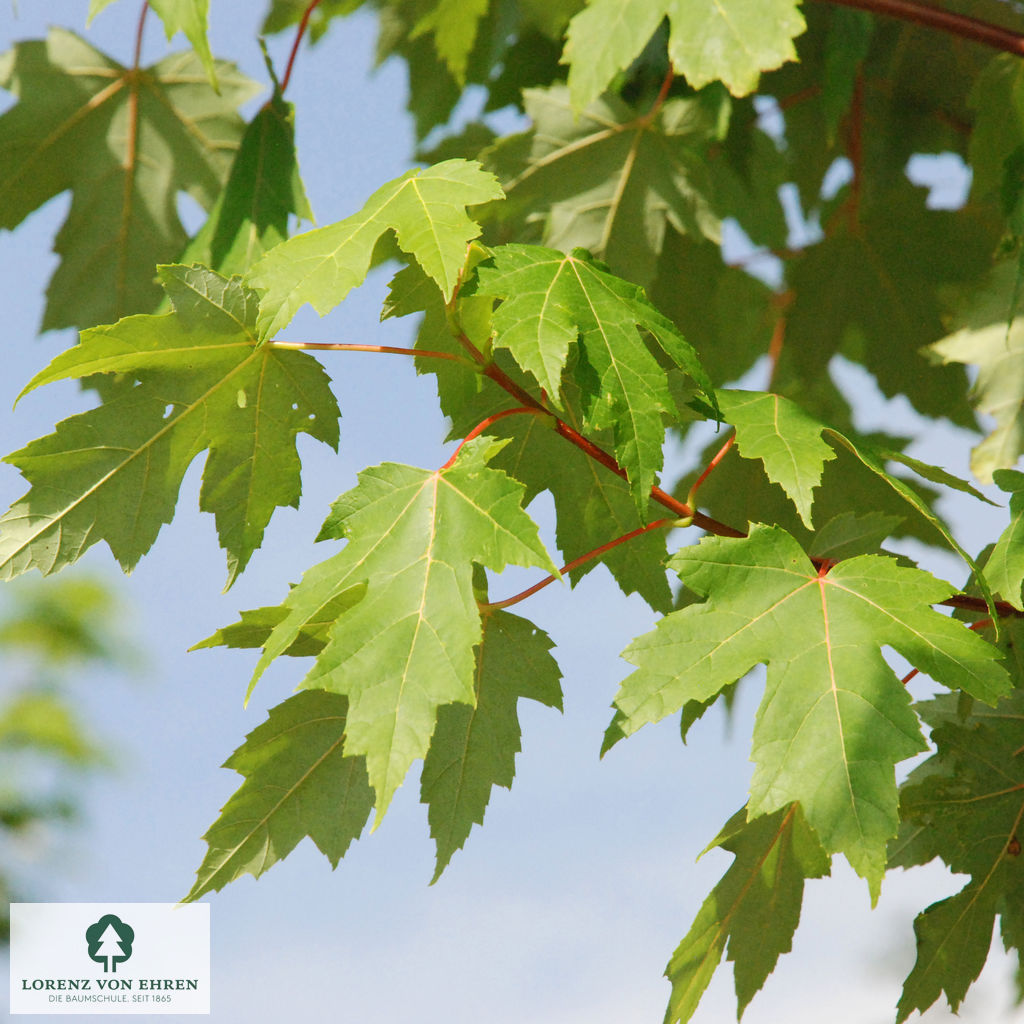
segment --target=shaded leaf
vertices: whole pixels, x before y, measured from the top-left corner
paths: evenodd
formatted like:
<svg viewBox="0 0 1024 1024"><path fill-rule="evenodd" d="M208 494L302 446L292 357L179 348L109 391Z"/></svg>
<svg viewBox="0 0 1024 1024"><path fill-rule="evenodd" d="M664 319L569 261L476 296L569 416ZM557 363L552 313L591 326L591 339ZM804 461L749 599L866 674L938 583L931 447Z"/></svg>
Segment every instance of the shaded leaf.
<svg viewBox="0 0 1024 1024"><path fill-rule="evenodd" d="M835 561L859 555L876 553L881 544L899 525L901 519L876 511L860 514L847 512L832 518L815 534L808 554L813 557L829 559Z"/></svg>
<svg viewBox="0 0 1024 1024"><path fill-rule="evenodd" d="M835 217L830 236L787 264L787 283L796 296L787 311L786 339L779 365L782 373L810 383L829 372L829 362L837 352L867 368L886 397L903 394L922 415L947 418L959 425L974 429L975 419L965 397L966 378L958 366L938 366L921 351L946 333L951 297L957 290L974 283L988 269L997 239L986 211L971 206L956 211L927 209L927 192L900 178L889 186L877 185L863 202L855 225L849 223L851 215ZM958 253L956 261L946 258L950 251Z"/></svg>
<svg viewBox="0 0 1024 1024"><path fill-rule="evenodd" d="M318 690L297 694L269 711L268 720L254 730L224 764L246 777L242 785L223 807L220 816L203 837L209 845L195 883L183 902L192 902L247 873L257 878L288 854L308 835L335 868L352 841L360 836L374 804L362 757L346 756L343 749L347 707L346 697Z"/></svg>
<svg viewBox="0 0 1024 1024"><path fill-rule="evenodd" d="M294 145L294 109L278 93L260 109L247 128L235 158L226 184L202 229L190 243L181 259L182 263L200 262L226 276L243 273L266 251L288 238L290 217L311 220L312 214L299 174Z"/></svg>
<svg viewBox="0 0 1024 1024"><path fill-rule="evenodd" d="M500 140L483 156L504 184L509 200L493 213L515 233L515 240L531 240L532 222L542 217L538 241L557 249L586 248L609 265L613 272L645 287L652 281L667 229L716 242L720 241L720 222L712 207L713 177L707 158L707 148L721 136L729 109L721 98L670 99L651 119L614 96L603 97L581 114L573 112L565 86L555 85L547 89L525 89L523 94L525 109L534 124L529 131Z"/></svg>
<svg viewBox="0 0 1024 1024"><path fill-rule="evenodd" d="M792 938L799 921L805 879L828 876L831 862L795 803L770 814L747 821L745 809L735 814L708 848L721 847L735 854L735 861L704 902L690 930L675 951L665 972L673 987L665 1017L666 1024L690 1020L728 945L728 959L733 962L739 1017L774 968L780 955L791 950Z"/></svg>
<svg viewBox="0 0 1024 1024"><path fill-rule="evenodd" d="M53 28L45 42L23 42L0 58L0 85L18 95L20 101L0 118L0 228L12 228L54 196L71 189L71 209L54 245L61 261L48 287L43 329L91 326L155 308L162 294L155 280L156 265L178 257L187 240L176 211L178 192L186 192L208 209L215 202L243 128L234 108L254 94L255 85L230 64L217 62L220 95L207 84L194 53L176 54L136 73L103 55L72 32Z"/></svg>
<svg viewBox="0 0 1024 1024"><path fill-rule="evenodd" d="M529 698L562 710L559 668L549 652L553 645L547 635L526 620L497 609L482 616L483 635L476 651L475 684L476 704L453 703L440 708L421 776L421 802L427 804L430 830L438 849L433 881L437 881L455 851L462 848L474 824L482 824L493 785L511 788L521 736L517 710L519 698Z"/></svg>
<svg viewBox="0 0 1024 1024"><path fill-rule="evenodd" d="M901 866L924 863L937 855L953 872L971 877L960 892L932 905L916 918L917 960L905 982L898 1010L898 1021L903 1021L916 1009L923 1012L944 992L954 1013L986 961L996 916L1001 916L1004 942L1019 952L1024 935L1024 876L1020 859L1024 825L1024 691L1018 689L994 709L978 708L964 714L962 706L943 697L922 706L922 715L933 725L932 738L936 750L931 759L916 769L901 790L901 810L906 821L892 863Z"/></svg>

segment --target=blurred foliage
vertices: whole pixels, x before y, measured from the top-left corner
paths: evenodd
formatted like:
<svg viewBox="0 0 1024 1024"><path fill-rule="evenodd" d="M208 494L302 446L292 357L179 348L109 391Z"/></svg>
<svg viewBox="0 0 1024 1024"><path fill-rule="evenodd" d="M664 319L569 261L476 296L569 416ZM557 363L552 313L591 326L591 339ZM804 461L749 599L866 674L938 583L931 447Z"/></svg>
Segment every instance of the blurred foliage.
<svg viewBox="0 0 1024 1024"><path fill-rule="evenodd" d="M70 830L81 818L87 783L99 772L115 764L107 742L89 723L74 690L84 684L139 671L141 657L127 637L123 611L108 583L84 576L62 580L20 580L0 592L0 897L0 939L8 941L10 901L43 895L38 882L28 881L34 867L74 842Z"/></svg>

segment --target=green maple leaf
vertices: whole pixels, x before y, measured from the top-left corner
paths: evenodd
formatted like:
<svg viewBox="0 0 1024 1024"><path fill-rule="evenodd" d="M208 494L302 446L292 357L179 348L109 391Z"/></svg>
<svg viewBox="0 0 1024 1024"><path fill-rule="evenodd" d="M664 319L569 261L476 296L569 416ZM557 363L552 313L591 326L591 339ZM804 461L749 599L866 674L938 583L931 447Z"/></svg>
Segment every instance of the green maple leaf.
<svg viewBox="0 0 1024 1024"><path fill-rule="evenodd" d="M363 759L345 755L343 748L347 708L346 697L321 691L299 693L269 711L268 720L256 728L223 765L244 775L245 781L222 809L220 816L204 836L208 846L195 883L183 902L192 902L248 873L257 878L292 851L301 840L309 835L334 868L363 829L374 805Z"/></svg>
<svg viewBox="0 0 1024 1024"><path fill-rule="evenodd" d="M740 379L769 348L777 314L773 308L775 293L763 283L742 270L724 265L720 246L692 239L670 230L666 237L657 276L647 291L652 303L673 321L697 351L712 381L734 381Z"/></svg>
<svg viewBox="0 0 1024 1024"><path fill-rule="evenodd" d="M570 65L569 84L575 109L582 109L607 88L614 75L634 62L665 16L670 22L668 56L676 72L684 75L695 90L720 79L735 95L742 96L755 90L761 73L797 57L792 41L806 26L794 0L774 0L770 3L759 3L752 0L591 0L586 9L571 20L563 60Z"/></svg>
<svg viewBox="0 0 1024 1024"><path fill-rule="evenodd" d="M955 588L920 570L904 568L888 557L866 555L843 561L820 575L794 539L778 527L755 526L747 539L705 538L698 546L683 549L669 561L689 589L707 599L664 617L655 631L637 639L622 655L639 668L620 687L615 725L625 736L682 708L687 701L705 702L761 662L768 665L767 685L754 729L751 757L756 766L751 788L750 815L768 814L796 799L828 853L842 852L876 895L885 869L885 844L899 826L894 765L925 748L906 690L882 657L880 648L887 644L943 685L957 687L991 704L1010 686L992 645L928 606L949 596Z"/></svg>
<svg viewBox="0 0 1024 1024"><path fill-rule="evenodd" d="M903 179L866 199L855 230L847 229L839 217L833 234L787 265L787 282L796 295L787 312L786 341L780 362L781 373L811 384L829 372L829 362L837 352L869 369L886 397L904 394L918 412L974 429L977 423L966 398L965 376L958 366L938 366L923 350L946 334L949 309L948 295L973 283L989 268L995 240L988 224L976 209L932 210L926 207L927 192ZM957 250L959 260L949 261L943 254Z"/></svg>
<svg viewBox="0 0 1024 1024"><path fill-rule="evenodd" d="M761 460L770 479L784 488L795 505L805 526L811 527L811 512L814 490L820 483L825 462L835 458L835 452L822 438L823 425L801 409L797 404L777 395L723 391L718 395L724 418L735 427L737 447L742 457Z"/></svg>
<svg viewBox="0 0 1024 1024"><path fill-rule="evenodd" d="M270 606L242 611L238 622L217 630L209 637L193 645L190 651L221 646L240 649L260 648L266 645L275 627L281 624L289 614L289 610L282 606ZM323 607L318 615L305 622L293 641L281 654L289 656L300 657L314 656L320 653L328 642L330 628L340 615L362 598L365 588L355 587L342 593Z"/></svg>
<svg viewBox="0 0 1024 1024"><path fill-rule="evenodd" d="M257 296L236 278L228 280L203 267L160 267L161 277L176 312L164 315L140 315L82 333L82 343L59 356L27 385L26 391L53 381L99 373L128 375L138 382L99 407L58 423L55 433L32 443L4 459L21 470L33 487L0 521L0 576L8 578L35 566L47 575L76 560L90 545L104 539L127 572L151 546L163 524L172 519L182 476L196 455L209 448L199 505L215 515L219 539L228 554L229 586L260 544L266 524L277 506L299 504L300 465L294 441L303 432L337 448L339 413L325 373L313 357L257 344L256 335Z"/></svg>
<svg viewBox="0 0 1024 1024"><path fill-rule="evenodd" d="M482 170L477 162L451 160L420 170L411 170L378 189L357 213L337 223L296 236L270 250L249 272L247 282L262 292L259 325L261 337L268 337L286 326L299 308L309 301L321 316L341 302L351 289L364 281L378 239L388 230L394 231L399 247L414 258L449 301L466 260L468 243L480 234L480 227L467 216L464 208L502 198L503 193L492 175Z"/></svg>
<svg viewBox="0 0 1024 1024"><path fill-rule="evenodd" d="M557 435L540 417L510 417L495 425L497 435L511 438L511 443L498 454L494 464L526 484L528 500L541 491L549 490L555 503L557 544L567 563L643 525L628 484ZM581 565L567 574L573 585L603 563L625 594L638 593L658 612L671 610L672 598L664 568L668 556L666 545L667 530L658 529L642 534ZM646 520L655 519L661 507L648 503ZM570 425L576 425L573 416L567 415Z"/></svg>
<svg viewBox="0 0 1024 1024"><path fill-rule="evenodd" d="M968 102L976 117L971 133L969 145L969 161L973 172L972 191L980 197L999 190L1003 183L1006 159L1024 142L1024 76L1019 61L1015 61L1010 54L997 54L988 64L972 84Z"/></svg>
<svg viewBox="0 0 1024 1024"><path fill-rule="evenodd" d="M299 23L308 14L308 29L311 39L315 42L323 36L333 18L347 16L362 5L363 0L325 0L312 9L309 0L271 0L268 11L260 30L263 35L275 34Z"/></svg>
<svg viewBox="0 0 1024 1024"><path fill-rule="evenodd" d="M958 318L958 329L931 346L928 351L936 361L977 366L977 376L971 388L972 403L981 411L994 417L997 425L971 453L971 470L981 482L991 482L994 470L1013 467L1024 449L1024 317L1015 317L1008 325L1018 269L1011 262L1003 262L995 267L989 279Z"/></svg>
<svg viewBox="0 0 1024 1024"><path fill-rule="evenodd" d="M1022 585L1024 581L1024 473L1013 470L996 470L995 481L1004 491L1010 493L1010 522L997 541L984 566L984 575L993 589L1018 609L1024 609L1022 598Z"/></svg>
<svg viewBox="0 0 1024 1024"><path fill-rule="evenodd" d="M288 238L290 217L312 220L312 214L299 174L294 144L294 108L275 92L274 97L263 106L246 129L224 188L203 227L182 255L181 263L199 262L227 276L243 273L265 252Z"/></svg>
<svg viewBox="0 0 1024 1024"><path fill-rule="evenodd" d="M371 783L376 791L378 823L413 761L426 755L439 707L454 702L475 704L473 648L481 641L480 618L472 580L474 562L499 572L510 562L558 573L538 538L536 526L521 507L522 485L486 464L503 442L479 438L466 443L453 463L435 472L390 463L362 471L356 488L339 498L321 533L321 538L348 538L344 550L308 571L284 602L290 613L270 634L249 691L269 663L292 645L311 621L322 621L324 607L348 594L359 595L330 628L330 640L301 686L346 694L349 699L347 753L365 755Z"/></svg>
<svg viewBox="0 0 1024 1024"><path fill-rule="evenodd" d="M823 527L815 532L808 554L812 557L837 561L859 555L877 553L882 542L894 532L900 522L897 517L874 511L861 515L847 511L830 519Z"/></svg>
<svg viewBox="0 0 1024 1024"><path fill-rule="evenodd" d="M675 951L665 971L673 987L665 1017L666 1024L688 1021L692 1016L728 945L728 959L733 962L739 1017L774 968L780 955L789 951L799 919L805 879L828 876L831 862L795 803L748 822L745 808L735 814L708 848L722 847L735 855L734 862L703 903L690 930Z"/></svg>
<svg viewBox="0 0 1024 1024"><path fill-rule="evenodd" d="M534 416L512 416L493 423L486 432L510 441L491 462L525 485L524 504L543 491L550 491L555 502L557 544L568 562L642 526L628 482L603 467L555 433L549 420ZM442 411L453 421L451 437L462 437L486 417L519 404L467 361L417 358L418 372L435 374ZM573 584L603 563L626 594L639 593L654 609L665 612L673 605L663 564L667 557L666 531L655 529L582 564L567 575ZM438 288L415 267L406 267L393 279L384 314L398 316L426 310L416 342L417 349L461 355L466 352L451 334ZM470 294L472 283L460 294L458 318L463 331L482 349L491 343L492 300ZM568 381L563 386L564 420L577 431L583 430L578 390ZM530 392L532 385L500 348L493 354L504 372ZM597 444L610 447L611 438L608 431L590 435ZM648 519L655 519L659 507L648 506Z"/></svg>
<svg viewBox="0 0 1024 1024"><path fill-rule="evenodd" d="M974 560L959 544L944 522L906 482L886 470L885 461L894 461L907 467L928 481L942 484L991 504L987 498L969 484L946 471L894 451L879 449L863 441L855 441L845 434L816 420L791 401L778 395L753 392L719 391L718 398L723 417L736 428L737 447L744 457L761 459L769 479L783 487L799 511L803 522L810 528L813 492L820 482L825 462L834 458L837 448L845 448L933 526L972 569L977 569ZM983 581L983 591L989 603L992 597Z"/></svg>
<svg viewBox="0 0 1024 1024"><path fill-rule="evenodd" d="M418 21L409 37L413 40L428 32L432 33L437 53L459 85L464 85L467 62L475 41L480 20L487 12L491 0L437 0L435 6Z"/></svg>
<svg viewBox="0 0 1024 1024"><path fill-rule="evenodd" d="M209 0L150 0L150 5L163 22L168 41L179 31L183 32L199 58L214 89L219 88L216 64L212 55L207 37L208 29Z"/></svg>
<svg viewBox="0 0 1024 1024"><path fill-rule="evenodd" d="M162 293L154 280L156 264L177 258L188 239L175 210L179 192L186 192L208 209L218 195L243 126L234 108L255 93L255 85L230 64L218 62L219 95L202 80L197 58L192 52L169 56L152 67L135 72L106 57L70 31L52 29L46 41L23 42L0 58L0 85L19 96L19 102L0 118L0 227L10 229L57 194L71 189L71 209L54 246L62 259L49 285L42 329L110 323L127 314L155 309Z"/></svg>
<svg viewBox="0 0 1024 1024"><path fill-rule="evenodd" d="M549 652L553 645L545 633L526 620L499 610L483 615L483 634L476 652L475 681L476 706L456 702L440 708L421 776L421 801L427 804L431 835L438 846L434 882L438 879L455 851L463 847L473 824L482 824L493 785L511 787L515 770L515 756L520 750L521 734L517 711L519 698L529 698L562 710L559 668Z"/></svg>
<svg viewBox="0 0 1024 1024"><path fill-rule="evenodd" d="M668 228L689 235L720 242L720 222L710 203L713 181L706 150L723 135L728 109L714 98L671 99L652 118L612 96L604 97L579 114L572 109L565 86L556 85L546 89L525 89L524 106L534 125L528 132L501 140L483 156L502 181L509 201L494 211L498 218L513 223L517 238L530 238L527 226L539 216L544 217L541 242L557 249L585 248L609 264L612 271L644 287L652 281Z"/></svg>
<svg viewBox="0 0 1024 1024"><path fill-rule="evenodd" d="M901 809L905 822L890 863L904 868L940 857L953 872L971 877L959 893L930 905L916 920L917 960L905 982L898 1010L898 1021L903 1021L916 1009L923 1012L944 992L954 1013L987 960L996 915L1001 916L1003 938L1008 949L1024 946L1024 876L1021 871L1021 843L1024 837L1024 691L1018 689L994 709L979 708L965 714L962 704L948 696L922 705L920 714L931 724L936 753L913 772L901 789ZM1020 626L1014 626L1016 643L1021 642Z"/></svg>
<svg viewBox="0 0 1024 1024"><path fill-rule="evenodd" d="M209 0L150 0L149 5L162 20L168 41L180 30L184 33L200 60L214 89L218 88L216 64L211 53L207 36L208 24ZM110 4L114 0L90 0L87 24Z"/></svg>
<svg viewBox="0 0 1024 1024"><path fill-rule="evenodd" d="M714 393L695 353L675 327L648 302L642 290L600 269L578 250L569 255L542 247L511 245L495 249L491 258L476 269L475 294L495 296L503 300L493 315L494 347L507 348L519 364L534 376L555 404L560 404L561 374L573 342L579 340L580 357L575 374L584 396L584 424L587 430L612 430L615 456L627 472L633 497L642 515L646 512L650 489L662 464L663 416L676 408L663 369L649 350L639 328L653 336L667 357L694 379L709 397Z"/></svg>

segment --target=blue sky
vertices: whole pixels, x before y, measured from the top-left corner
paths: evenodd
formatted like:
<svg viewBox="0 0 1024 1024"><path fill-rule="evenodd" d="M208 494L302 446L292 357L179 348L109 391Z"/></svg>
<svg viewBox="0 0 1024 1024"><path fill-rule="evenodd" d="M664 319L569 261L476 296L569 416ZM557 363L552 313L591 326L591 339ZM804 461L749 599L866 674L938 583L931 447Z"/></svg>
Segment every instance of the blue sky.
<svg viewBox="0 0 1024 1024"><path fill-rule="evenodd" d="M518 609L551 633L565 679L565 715L534 705L523 708L524 745L513 790L495 792L485 822L432 887L433 852L414 774L398 794L380 830L356 843L335 873L308 841L258 882L247 877L212 896L214 1021L336 1020L358 1022L596 1024L660 1021L669 989L660 971L730 857L694 858L745 798L749 729L759 686L749 683L732 726L713 713L682 747L673 722L647 728L600 762L597 755L612 696L627 668L617 655L653 618L641 601L624 598L600 569L575 590L551 586ZM330 501L351 486L360 467L386 460L436 467L447 455L432 385L401 358L338 353L324 357L343 412L340 456L311 442L299 446L305 466L303 506L277 514L249 568L228 595L221 594L226 571L210 517L197 513L200 465L192 466L182 490L177 517L130 578L120 577L104 545L91 549L80 568L113 580L148 664L140 680L82 677L76 693L90 722L110 740L120 767L88 787L85 827L42 868L47 900L174 901L185 895L205 848L200 838L240 779L219 764L302 677L301 662L274 666L246 710L241 703L254 659L246 652L185 650L246 608L277 602L308 565L325 556L312 542ZM831 881L811 883L795 947L743 1018L749 1024L817 1022L860 1024L891 1019L900 981L912 964L911 923L914 911L960 886L937 870L921 870L886 885L878 910L870 913L866 888L838 861ZM408 168L412 145L403 67L393 62L373 72L374 20L357 14L301 55L288 97L296 104L299 160L318 224L352 213L373 189ZM64 196L34 215L14 234L0 234L6 370L0 382L0 433L5 453L50 430L54 422L87 402L72 385L47 386L10 409L22 384L74 339L65 332L37 338L45 285L55 263L49 247L68 206ZM411 323L377 323L387 273L376 275L323 322L307 306L287 334L295 340L409 344ZM264 4L212 0L212 46L260 82L265 79L255 33ZM85 0L22 1L0 7L1 43L40 36L49 22L84 31ZM128 63L139 3L119 0L87 32L93 44ZM1008 1020L1004 964L997 956L961 1020ZM701 1024L735 1019L730 973L722 967L694 1020ZM869 414L914 426L903 405L869 398ZM18 473L0 465L0 496L7 505L23 492ZM148 62L166 52L160 25L151 17L144 51ZM940 463L951 439L941 433L914 454ZM282 67L291 35L270 40L271 54ZM542 497L533 510L550 534L550 510ZM930 563L939 574L956 572L947 561Z"/></svg>

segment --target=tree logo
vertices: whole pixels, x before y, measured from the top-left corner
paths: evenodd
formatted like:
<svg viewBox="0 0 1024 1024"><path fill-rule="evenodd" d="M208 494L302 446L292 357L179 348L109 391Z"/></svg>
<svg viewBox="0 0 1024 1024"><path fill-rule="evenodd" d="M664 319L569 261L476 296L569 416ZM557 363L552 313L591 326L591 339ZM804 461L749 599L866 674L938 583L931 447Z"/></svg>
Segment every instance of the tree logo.
<svg viewBox="0 0 1024 1024"><path fill-rule="evenodd" d="M132 945L135 935L133 928L112 914L107 914L86 929L85 935L88 946L89 957L96 962L104 964L104 972L116 973L117 965L126 961L132 956Z"/></svg>

